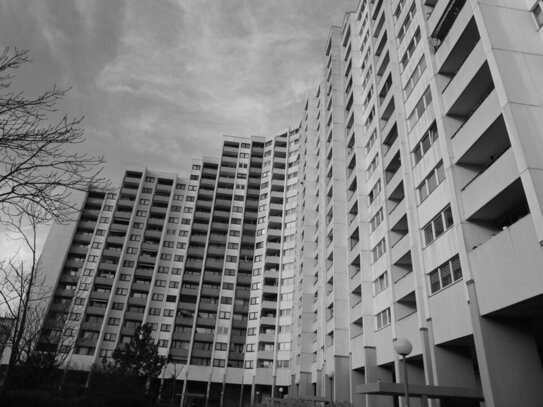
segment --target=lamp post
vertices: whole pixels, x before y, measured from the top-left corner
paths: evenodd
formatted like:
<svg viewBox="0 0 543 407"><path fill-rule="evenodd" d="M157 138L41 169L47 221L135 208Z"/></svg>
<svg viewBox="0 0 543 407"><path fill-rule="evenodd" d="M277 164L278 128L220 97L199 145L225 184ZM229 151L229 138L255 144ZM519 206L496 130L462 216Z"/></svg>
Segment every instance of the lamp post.
<svg viewBox="0 0 543 407"><path fill-rule="evenodd" d="M412 345L410 341L404 338L398 338L394 343L394 347L397 354L402 356L403 363L404 379L404 388L405 406L410 407L409 397L408 378L406 359L406 356L412 352Z"/></svg>
<svg viewBox="0 0 543 407"><path fill-rule="evenodd" d="M283 398L283 390L284 392L283 387L281 387L279 388L280 398Z"/></svg>

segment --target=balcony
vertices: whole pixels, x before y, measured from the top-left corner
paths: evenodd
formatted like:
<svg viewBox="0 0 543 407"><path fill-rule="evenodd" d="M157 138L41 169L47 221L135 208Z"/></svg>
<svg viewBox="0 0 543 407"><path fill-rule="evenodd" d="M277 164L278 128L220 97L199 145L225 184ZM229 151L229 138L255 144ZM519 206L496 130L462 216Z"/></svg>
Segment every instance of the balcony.
<svg viewBox="0 0 543 407"><path fill-rule="evenodd" d="M472 275L474 280L481 314L485 315L495 311L522 303L524 304L524 311L520 310L520 315L530 309L528 302L540 297L543 284L543 276L541 272L541 266L543 262L543 252L539 244L532 218L529 214L503 230L478 247L469 254Z"/></svg>
<svg viewBox="0 0 543 407"><path fill-rule="evenodd" d="M432 37L442 41L446 38L449 32L460 12L462 8L465 4L467 0L439 0L436 4L428 21L428 30L432 33Z"/></svg>
<svg viewBox="0 0 543 407"><path fill-rule="evenodd" d="M460 160L484 133L490 129L492 124L499 118L501 111L497 95L496 90L493 90L480 105L472 115L456 132L452 140L453 155L458 163Z"/></svg>
<svg viewBox="0 0 543 407"><path fill-rule="evenodd" d="M462 190L461 194L465 218L470 219L484 206L513 183L519 176L518 169L512 149L510 147L506 152L501 155L492 165L469 182ZM481 216L485 218L493 213L494 209L488 208L488 215L484 217L481 213L477 218L482 219ZM508 195L515 195L518 188L514 188ZM498 206L498 201L493 204Z"/></svg>
<svg viewBox="0 0 543 407"><path fill-rule="evenodd" d="M472 15L472 11L470 7L463 8L448 37L441 44L435 55L437 69L440 74L445 73L455 74L460 66L467 57L480 38L476 23Z"/></svg>
<svg viewBox="0 0 543 407"><path fill-rule="evenodd" d="M443 92L443 106L448 116L459 116L468 117L472 114L494 87L491 74L486 61L486 56L481 42L480 41L470 54L458 72L446 86Z"/></svg>

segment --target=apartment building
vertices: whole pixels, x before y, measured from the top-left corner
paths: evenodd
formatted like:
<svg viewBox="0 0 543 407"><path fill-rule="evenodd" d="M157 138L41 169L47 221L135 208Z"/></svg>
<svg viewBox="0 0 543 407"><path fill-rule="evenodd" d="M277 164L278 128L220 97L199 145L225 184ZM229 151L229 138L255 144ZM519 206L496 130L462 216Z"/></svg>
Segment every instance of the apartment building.
<svg viewBox="0 0 543 407"><path fill-rule="evenodd" d="M80 219L67 231L49 238L41 260L57 283L40 346L64 347L72 366L97 366L142 323L150 323L161 353L172 358L162 377L177 376L175 392L184 404L200 403L243 406L282 396L318 401L350 402L358 406L395 406L403 402L403 366L394 349L396 339L407 338L414 347L406 359L412 406L539 406L543 379L543 276L543 195L543 80L543 2L529 0L361 0L356 10L346 14L342 26L332 27L324 49L322 80L305 105L299 127L267 138L225 138L221 157L195 160L187 178L140 169L127 170L118 194L89 193L83 202Z"/></svg>
<svg viewBox="0 0 543 407"><path fill-rule="evenodd" d="M98 366L121 344L130 340L139 324L150 324L161 354L171 359L161 378L177 377L175 392L185 405L201 404L243 406L274 395L287 394L290 381L290 356L298 161L298 130L290 130L267 139L256 137L245 139L225 136L221 157L193 160L191 173L186 178L142 169L127 170L118 193L89 192L83 202L79 219L72 226L50 234L41 261L42 267L56 283L40 342L41 348L57 348L67 353L66 366L71 369L85 370Z"/></svg>
<svg viewBox="0 0 543 407"><path fill-rule="evenodd" d="M308 98L300 124L300 209L298 221L296 297L301 301L294 311L291 396L308 399L315 397L370 406L395 406L404 389L402 367L394 348L395 339L407 338L414 348L407 358L408 380L415 394L410 405L479 405L484 400L486 406L539 405L543 396L539 386L543 378L542 315L540 306L543 299L542 252L541 168L543 164L542 107L543 38L541 1L415 0L361 0L355 12L347 13L341 27L332 27L325 48L323 78L314 96Z"/></svg>

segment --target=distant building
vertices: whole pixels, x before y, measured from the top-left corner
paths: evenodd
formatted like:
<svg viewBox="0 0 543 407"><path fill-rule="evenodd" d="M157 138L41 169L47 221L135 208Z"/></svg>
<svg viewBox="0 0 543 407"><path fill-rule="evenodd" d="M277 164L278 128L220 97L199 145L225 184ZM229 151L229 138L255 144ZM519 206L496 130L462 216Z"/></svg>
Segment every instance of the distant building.
<svg viewBox="0 0 543 407"><path fill-rule="evenodd" d="M168 379L175 370L180 383L179 392L183 394L206 394L217 403L223 401L237 406L241 397L244 404L288 390L290 379L291 315L293 288L299 134L295 129L268 139L255 137L248 139L225 137L222 155L219 159L206 158L193 161L191 174L185 179L175 175L135 169L126 172L118 193L89 193L84 201L79 219L64 236L69 236L70 243L64 246L64 253L41 263L50 273L56 269L58 281L51 303L40 345L42 349L61 346L70 354L66 364L88 369L111 355L116 346L130 340L137 325L151 323L161 354L171 356L172 365L164 374ZM53 232L48 243L57 241Z"/></svg>
<svg viewBox="0 0 543 407"><path fill-rule="evenodd" d="M4 317L0 317L0 356L3 354L4 350L8 344L11 331L14 323L14 319L12 318Z"/></svg>

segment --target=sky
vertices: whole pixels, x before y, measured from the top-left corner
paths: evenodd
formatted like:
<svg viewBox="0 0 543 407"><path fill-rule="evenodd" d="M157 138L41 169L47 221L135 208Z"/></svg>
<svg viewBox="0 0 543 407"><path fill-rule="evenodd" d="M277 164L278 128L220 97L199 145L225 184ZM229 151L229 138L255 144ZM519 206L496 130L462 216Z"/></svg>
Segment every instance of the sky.
<svg viewBox="0 0 543 407"><path fill-rule="evenodd" d="M81 148L89 154L106 156L105 175L117 180L127 166L145 166L151 169L186 174L192 157L217 156L220 152L222 135L245 136L267 136L299 123L305 98L315 91L321 76L325 43L331 25L341 25L345 12L355 10L358 0L46 0L0 0L0 47L15 47L29 50L31 61L17 70L11 86L31 97L53 86L71 89L58 108L71 117L85 117L82 123L87 141ZM5 253L17 247L1 236L0 249Z"/></svg>

